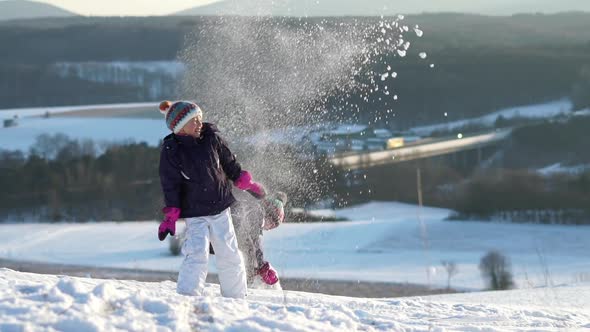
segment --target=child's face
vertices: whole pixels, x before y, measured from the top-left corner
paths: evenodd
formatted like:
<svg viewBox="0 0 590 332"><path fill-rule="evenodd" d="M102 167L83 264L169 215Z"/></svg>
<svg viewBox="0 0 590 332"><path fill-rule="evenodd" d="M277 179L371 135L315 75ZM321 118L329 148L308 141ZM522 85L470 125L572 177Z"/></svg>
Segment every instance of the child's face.
<svg viewBox="0 0 590 332"><path fill-rule="evenodd" d="M198 137L200 136L203 125L202 120L202 116L197 116L190 120L183 128L182 128L180 133L191 136Z"/></svg>

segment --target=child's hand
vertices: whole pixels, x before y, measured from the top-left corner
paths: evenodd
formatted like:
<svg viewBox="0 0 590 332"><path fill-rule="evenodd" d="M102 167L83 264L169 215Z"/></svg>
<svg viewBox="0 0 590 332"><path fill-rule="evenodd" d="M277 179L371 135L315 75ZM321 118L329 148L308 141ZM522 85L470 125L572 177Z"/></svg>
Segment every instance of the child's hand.
<svg viewBox="0 0 590 332"><path fill-rule="evenodd" d="M263 199L266 195L264 188L261 184L254 182L251 175L248 171L242 171L239 177L234 183L239 189L247 191L252 195L258 199Z"/></svg>
<svg viewBox="0 0 590 332"><path fill-rule="evenodd" d="M280 280L276 271L268 262L264 262L262 266L259 268L257 272L261 277L264 282L269 285L274 285Z"/></svg>
<svg viewBox="0 0 590 332"><path fill-rule="evenodd" d="M165 218L161 223L159 227L158 233L158 237L160 241L164 241L168 234L174 237L175 233L175 224L178 219L180 215L181 209L174 207L166 207L162 210L165 214Z"/></svg>

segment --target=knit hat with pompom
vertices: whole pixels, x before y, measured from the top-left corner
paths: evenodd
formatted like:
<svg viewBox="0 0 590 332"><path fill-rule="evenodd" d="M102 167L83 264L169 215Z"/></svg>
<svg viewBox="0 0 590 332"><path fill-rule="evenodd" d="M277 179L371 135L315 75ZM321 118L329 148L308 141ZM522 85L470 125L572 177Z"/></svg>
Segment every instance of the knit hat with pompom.
<svg viewBox="0 0 590 332"><path fill-rule="evenodd" d="M202 116L202 111L199 106L194 103L186 101L178 101L174 102L168 101L162 101L159 106L160 112L165 115L165 119L167 127L176 134L180 132L183 127L192 119L197 116Z"/></svg>
<svg viewBox="0 0 590 332"><path fill-rule="evenodd" d="M264 212L264 217L263 230L269 230L274 229L283 223L285 216L285 212L284 207L287 202L287 195L282 192L277 192L276 194L266 197L261 201Z"/></svg>

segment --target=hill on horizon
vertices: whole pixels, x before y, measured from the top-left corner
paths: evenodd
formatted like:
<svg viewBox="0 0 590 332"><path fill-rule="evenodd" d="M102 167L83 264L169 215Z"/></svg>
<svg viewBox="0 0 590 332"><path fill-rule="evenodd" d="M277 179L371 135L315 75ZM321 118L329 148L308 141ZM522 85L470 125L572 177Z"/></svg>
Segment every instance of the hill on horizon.
<svg viewBox="0 0 590 332"><path fill-rule="evenodd" d="M27 19L47 17L64 17L77 16L74 13L53 5L27 0L7 0L3 1L0 1L0 20Z"/></svg>
<svg viewBox="0 0 590 332"><path fill-rule="evenodd" d="M552 13L576 11L590 11L590 1L582 0L564 0L557 2L553 0L523 0L516 2L509 0L497 0L491 3L483 0L461 0L455 1L451 4L436 0L418 0L410 2L398 0L371 0L360 2L356 0L223 0L209 4L193 7L176 13L173 15L231 15L254 16L264 15L287 16L371 16L444 12L473 13L487 15L511 15L519 13Z"/></svg>

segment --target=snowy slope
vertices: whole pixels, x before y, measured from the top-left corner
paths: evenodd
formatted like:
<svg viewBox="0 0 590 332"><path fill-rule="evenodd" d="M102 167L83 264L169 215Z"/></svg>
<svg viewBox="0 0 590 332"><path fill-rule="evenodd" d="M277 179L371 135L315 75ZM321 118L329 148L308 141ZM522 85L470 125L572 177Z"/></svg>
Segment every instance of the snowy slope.
<svg viewBox="0 0 590 332"><path fill-rule="evenodd" d="M28 151L34 144L37 137L42 134L54 135L60 133L65 134L72 139L82 140L89 139L99 143L118 143L131 141L138 142L145 142L153 146L157 145L162 138L169 134L162 120L158 119L133 118L119 117L114 118L102 117L83 118L69 117L52 117L46 118L40 117L48 112L52 114L74 112L96 112L102 110L117 109L121 110L148 107L153 107L157 113L156 103L146 103L111 104L78 106L50 107L8 109L0 110L0 120L11 119L18 114L18 125L14 127L0 128L0 149Z"/></svg>
<svg viewBox="0 0 590 332"><path fill-rule="evenodd" d="M279 275L289 277L360 281L406 282L447 286L447 275L441 264L442 260L455 261L460 271L452 280L452 286L479 290L484 287L478 268L479 260L490 250L498 250L510 258L516 283L521 288L574 283L590 279L590 262L587 257L590 250L590 226L566 226L443 221L452 212L444 209L423 208L420 214L425 224L426 236L422 238L417 207L413 205L377 202L335 211L336 215L348 218L351 222L294 224L284 224L275 230L265 233L265 257L278 269ZM152 222L67 224L0 224L0 258L109 267L141 268L154 270L177 271L183 258L169 255L168 244L157 240L157 221ZM215 271L213 261L209 270Z"/></svg>
<svg viewBox="0 0 590 332"><path fill-rule="evenodd" d="M20 117L18 127L0 128L0 149L18 149L26 152L34 144L36 136L43 134L52 134L63 133L74 139L89 139L99 142L117 143L130 140L137 142L145 142L153 146L157 145L160 139L169 133L161 119L125 118L120 117L114 118L99 116L93 118L59 117L51 117L47 119L38 117L48 112L53 114L67 112L91 112L102 109L149 107L153 107L155 112L156 103L144 103L114 104L98 105L9 109L0 110L0 120L12 118L16 113ZM489 125L493 125L500 114L507 119L516 117L537 118L547 118L562 114L571 113L572 105L569 100L561 100L550 103L509 108L495 112L479 118L469 119L413 128L411 130L418 135L427 136L434 131L438 130L458 128L473 123ZM262 144L273 142L286 142L299 141L306 131L299 128L293 128L280 131L274 130L260 133L248 139L252 142Z"/></svg>
<svg viewBox="0 0 590 332"><path fill-rule="evenodd" d="M71 139L83 140L90 139L97 143L121 143L129 141L138 142L145 142L153 146L157 146L160 140L170 133L163 120L149 119L119 118L73 118L69 117L59 118L49 118L32 117L20 119L17 127L0 128L0 149L28 151L35 143L37 136L43 134L54 135L60 133L66 134Z"/></svg>
<svg viewBox="0 0 590 332"><path fill-rule="evenodd" d="M550 176L556 174L563 174L578 175L585 172L590 169L590 164L585 164L573 166L565 166L560 163L555 163L542 168L536 171L541 174L546 176Z"/></svg>
<svg viewBox="0 0 590 332"><path fill-rule="evenodd" d="M531 331L580 330L590 327L590 286L563 287L490 293L478 293L402 299L372 299L352 298L286 291L250 290L247 300L228 299L220 297L218 285L206 284L205 297L187 297L175 294L175 285L171 282L154 283L63 277L22 273L0 268L0 331L62 331L66 332L95 331L337 331Z"/></svg>
<svg viewBox="0 0 590 332"><path fill-rule="evenodd" d="M442 130L451 130L463 127L469 125L478 125L493 126L495 122L500 116L506 119L521 118L535 119L546 118L550 118L559 115L571 114L572 108L572 102L566 99L541 104L520 106L507 108L476 118L453 121L425 126L411 128L411 131L422 136L426 136L435 131Z"/></svg>
<svg viewBox="0 0 590 332"><path fill-rule="evenodd" d="M114 104L83 105L81 106L64 106L24 108L0 109L0 119L12 118L15 114L22 118L23 117L39 116L44 115L47 111L51 114L72 112L87 111L91 112L102 109L109 109L116 108L121 109L143 107L157 107L157 102L149 102L145 103L136 103Z"/></svg>

